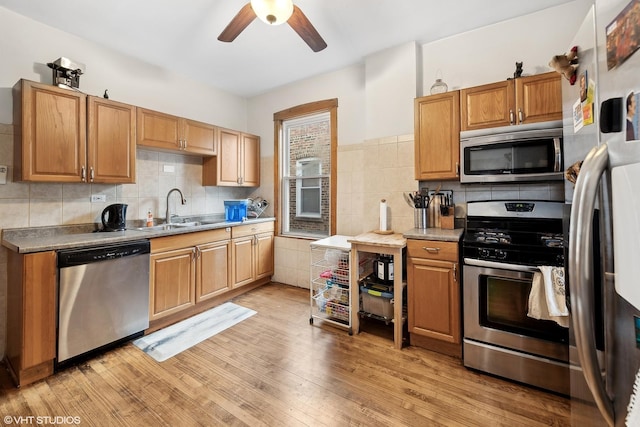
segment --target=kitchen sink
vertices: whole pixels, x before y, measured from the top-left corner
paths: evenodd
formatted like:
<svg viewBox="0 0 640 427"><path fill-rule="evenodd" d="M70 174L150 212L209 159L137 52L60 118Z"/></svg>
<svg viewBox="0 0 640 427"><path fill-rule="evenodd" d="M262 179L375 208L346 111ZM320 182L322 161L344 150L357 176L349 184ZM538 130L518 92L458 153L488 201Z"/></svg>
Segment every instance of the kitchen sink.
<svg viewBox="0 0 640 427"><path fill-rule="evenodd" d="M187 228L193 227L201 225L201 223L197 221L191 221L193 222L174 223L162 224L149 227L139 227L133 229L140 231L161 231L178 229Z"/></svg>

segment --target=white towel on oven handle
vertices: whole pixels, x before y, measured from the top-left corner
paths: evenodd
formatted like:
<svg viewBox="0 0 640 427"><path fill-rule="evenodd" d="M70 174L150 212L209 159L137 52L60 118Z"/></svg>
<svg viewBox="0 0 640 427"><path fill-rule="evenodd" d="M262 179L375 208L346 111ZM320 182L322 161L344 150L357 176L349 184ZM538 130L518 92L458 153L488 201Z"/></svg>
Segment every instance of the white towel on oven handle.
<svg viewBox="0 0 640 427"><path fill-rule="evenodd" d="M564 327L569 328L569 313L566 304L564 273L564 267L539 266L540 272L535 272L533 277L531 290L528 303L528 316L536 319L551 320Z"/></svg>

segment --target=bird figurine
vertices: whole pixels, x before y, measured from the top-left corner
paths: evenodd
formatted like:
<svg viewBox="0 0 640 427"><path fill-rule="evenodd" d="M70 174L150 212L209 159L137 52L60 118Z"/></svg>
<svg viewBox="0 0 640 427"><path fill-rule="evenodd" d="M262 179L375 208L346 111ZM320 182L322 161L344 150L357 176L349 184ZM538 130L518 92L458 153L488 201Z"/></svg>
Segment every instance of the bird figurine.
<svg viewBox="0 0 640 427"><path fill-rule="evenodd" d="M109 96L107 92L107 89L105 89L103 96L104 99L109 99Z"/></svg>

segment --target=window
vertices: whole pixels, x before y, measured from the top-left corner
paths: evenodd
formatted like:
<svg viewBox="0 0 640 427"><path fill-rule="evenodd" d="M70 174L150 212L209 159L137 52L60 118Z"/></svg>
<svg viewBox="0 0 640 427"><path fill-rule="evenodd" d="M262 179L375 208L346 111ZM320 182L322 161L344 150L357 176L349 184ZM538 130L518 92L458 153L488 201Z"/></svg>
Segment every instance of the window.
<svg viewBox="0 0 640 427"><path fill-rule="evenodd" d="M327 100L296 107L274 114L276 142L276 174L275 205L278 234L303 237L323 237L335 234L335 217L336 153L337 147L336 128L337 100Z"/></svg>
<svg viewBox="0 0 640 427"><path fill-rule="evenodd" d="M300 218L321 218L322 193L321 186L322 175L321 177L322 164L321 160L317 158L298 160L296 163L296 175L299 179L296 179L296 216Z"/></svg>

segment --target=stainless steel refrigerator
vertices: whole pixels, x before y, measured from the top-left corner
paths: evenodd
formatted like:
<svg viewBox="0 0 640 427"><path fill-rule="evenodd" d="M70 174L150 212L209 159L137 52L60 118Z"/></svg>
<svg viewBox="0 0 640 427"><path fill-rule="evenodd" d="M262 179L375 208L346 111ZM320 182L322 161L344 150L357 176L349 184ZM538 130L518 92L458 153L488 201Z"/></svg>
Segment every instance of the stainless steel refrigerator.
<svg viewBox="0 0 640 427"><path fill-rule="evenodd" d="M565 198L570 214L568 225L567 287L571 316L570 341L572 426L640 426L640 402L634 403L640 382L636 377L640 368L640 206L640 141L638 137L638 114L634 109L640 86L640 0L596 0L568 49L578 46L578 64L575 85L563 81L564 164L578 180L574 183L565 180Z"/></svg>

